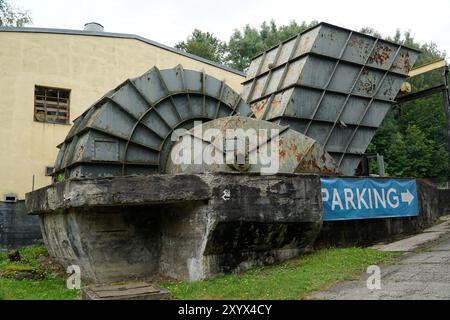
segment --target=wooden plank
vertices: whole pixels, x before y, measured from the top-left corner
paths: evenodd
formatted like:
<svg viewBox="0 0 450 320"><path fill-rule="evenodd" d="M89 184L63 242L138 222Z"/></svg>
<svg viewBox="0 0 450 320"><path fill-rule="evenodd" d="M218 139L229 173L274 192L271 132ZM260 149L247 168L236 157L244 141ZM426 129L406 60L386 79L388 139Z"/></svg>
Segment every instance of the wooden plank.
<svg viewBox="0 0 450 320"><path fill-rule="evenodd" d="M89 286L82 289L82 300L168 300L171 298L170 294L166 289L160 288L156 286L147 285L146 287L138 288L134 288L127 290L125 288L118 286L111 286L112 290L110 291L99 291L93 287Z"/></svg>
<svg viewBox="0 0 450 320"><path fill-rule="evenodd" d="M447 62L444 60L438 60L440 61L433 62L422 66L412 70L409 73L409 77L412 77L425 73L441 68L447 67Z"/></svg>
<svg viewBox="0 0 450 320"><path fill-rule="evenodd" d="M135 283L127 283L107 285L95 285L91 286L91 289L97 292L97 291L101 291L122 290L126 290L131 289L142 288L152 286L152 284L148 282L139 282Z"/></svg>
<svg viewBox="0 0 450 320"><path fill-rule="evenodd" d="M67 103L59 102L45 101L37 100L39 101L35 101L35 104L51 106L55 106L68 107L68 105Z"/></svg>
<svg viewBox="0 0 450 320"><path fill-rule="evenodd" d="M135 288L123 289L123 291L120 287L120 289L116 288L115 290L102 291L98 291L94 290L94 291L100 298L117 297L133 296L147 294L156 293L161 291L152 286L146 286L148 287Z"/></svg>
<svg viewBox="0 0 450 320"><path fill-rule="evenodd" d="M50 112L63 112L67 113L67 109L63 108L51 107L36 107L37 110L40 110Z"/></svg>
<svg viewBox="0 0 450 320"><path fill-rule="evenodd" d="M67 113L67 111L55 109L50 109L52 110L47 109L47 115L51 116L54 115L52 116L59 115L66 115Z"/></svg>

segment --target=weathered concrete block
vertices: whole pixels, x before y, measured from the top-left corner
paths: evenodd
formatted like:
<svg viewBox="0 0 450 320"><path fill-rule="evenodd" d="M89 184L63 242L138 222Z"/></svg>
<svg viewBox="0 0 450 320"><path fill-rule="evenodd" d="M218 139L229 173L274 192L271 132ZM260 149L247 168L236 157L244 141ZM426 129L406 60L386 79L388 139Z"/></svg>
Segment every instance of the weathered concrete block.
<svg viewBox="0 0 450 320"><path fill-rule="evenodd" d="M15 203L0 202L0 250L2 249L6 250L16 248L23 246L42 243L42 239L38 217L27 215L27 211L25 205L25 201L19 201Z"/></svg>
<svg viewBox="0 0 450 320"><path fill-rule="evenodd" d="M142 208L130 208L121 210L113 208L101 208L91 209L85 208L60 210L52 214L45 214L40 216L42 225L42 233L49 253L65 266L74 265L80 266L83 278L92 281L102 283L112 281L139 279L149 277L157 273L158 269L159 246L158 221L149 211Z"/></svg>
<svg viewBox="0 0 450 320"><path fill-rule="evenodd" d="M199 280L224 272L242 271L251 267L270 264L298 256L313 242L320 229L322 221L322 208L319 177L315 175L288 175L262 176L255 174L216 174L190 175L155 175L144 177L122 177L102 179L69 180L26 195L29 211L40 216L44 238L50 253L64 265L76 264L81 267L83 278L91 282L104 283L127 279L141 279L161 275L183 280Z"/></svg>

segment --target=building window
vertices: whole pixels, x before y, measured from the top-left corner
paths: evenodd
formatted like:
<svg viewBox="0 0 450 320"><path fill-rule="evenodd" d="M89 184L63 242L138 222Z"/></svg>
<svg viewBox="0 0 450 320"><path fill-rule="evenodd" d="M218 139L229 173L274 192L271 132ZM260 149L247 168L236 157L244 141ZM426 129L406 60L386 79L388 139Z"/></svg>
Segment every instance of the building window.
<svg viewBox="0 0 450 320"><path fill-rule="evenodd" d="M54 167L46 167L45 170L45 176L52 176L54 171Z"/></svg>
<svg viewBox="0 0 450 320"><path fill-rule="evenodd" d="M3 198L3 201L9 203L13 203L17 202L17 198L16 195L9 194L5 194Z"/></svg>
<svg viewBox="0 0 450 320"><path fill-rule="evenodd" d="M69 124L70 118L70 90L66 89L54 88L38 86L35 86L34 120L38 122L42 122L60 124Z"/></svg>

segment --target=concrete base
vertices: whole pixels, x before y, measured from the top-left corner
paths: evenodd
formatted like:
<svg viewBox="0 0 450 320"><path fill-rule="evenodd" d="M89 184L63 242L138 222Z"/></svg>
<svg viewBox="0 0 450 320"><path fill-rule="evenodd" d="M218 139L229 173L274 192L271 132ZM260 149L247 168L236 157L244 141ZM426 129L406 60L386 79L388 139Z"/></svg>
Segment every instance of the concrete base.
<svg viewBox="0 0 450 320"><path fill-rule="evenodd" d="M85 280L97 283L108 283L130 279L142 279L157 276L165 276L181 280L200 280L222 273L242 271L252 267L271 264L302 255L307 246L311 246L321 228L322 218L320 183L319 177L314 175L293 175L263 176L251 174L202 174L198 175L156 175L144 177L122 177L103 179L70 180L27 194L27 204L30 211L40 216L43 236L50 254L64 265L79 265Z"/></svg>

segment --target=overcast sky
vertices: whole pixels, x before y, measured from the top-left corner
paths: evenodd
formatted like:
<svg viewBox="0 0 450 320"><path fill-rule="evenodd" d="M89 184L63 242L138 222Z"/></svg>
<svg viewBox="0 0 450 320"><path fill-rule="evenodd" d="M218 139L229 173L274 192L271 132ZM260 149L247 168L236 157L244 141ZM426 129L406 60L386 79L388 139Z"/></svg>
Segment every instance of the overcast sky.
<svg viewBox="0 0 450 320"><path fill-rule="evenodd" d="M130 33L135 34L172 46L179 41L183 40L196 28L213 33L223 40L228 40L234 28L241 29L247 24L258 26L264 21L273 19L279 24L285 24L292 20L301 21L323 21L357 30L366 26L372 27L386 36L394 34L398 27L403 31L410 30L415 39L421 42L435 42L440 49L450 53L450 0L410 0L406 1L388 0L261 0L190 0L186 1L164 0L32 0L11 0L12 3L21 8L30 10L34 21L32 26L71 29L81 29L86 22L95 21L103 24L107 32Z"/></svg>

